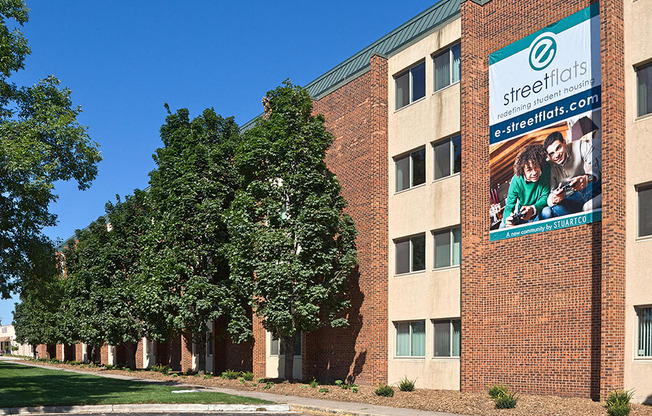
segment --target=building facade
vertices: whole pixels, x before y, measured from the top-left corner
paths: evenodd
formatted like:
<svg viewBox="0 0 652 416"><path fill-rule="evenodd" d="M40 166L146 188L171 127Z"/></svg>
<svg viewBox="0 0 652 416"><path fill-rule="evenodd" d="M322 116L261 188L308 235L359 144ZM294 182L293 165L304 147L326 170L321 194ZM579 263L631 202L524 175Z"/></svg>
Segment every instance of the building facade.
<svg viewBox="0 0 652 416"><path fill-rule="evenodd" d="M358 383L395 383L402 378L417 379L417 387L481 392L492 383L507 383L522 392L600 398L613 389L635 389L635 402L652 401L652 283L647 256L652 250L652 143L652 0L543 0L527 3L510 0L442 0L307 85L317 112L322 113L335 140L327 156L328 166L338 177L359 234L357 242L359 266L348 282L353 307L348 311L349 327L304 334L295 349L295 378L342 379ZM576 212L507 229L514 163L526 145L536 145L549 155L538 178L558 171L544 139L559 132L567 149L593 149L578 167L585 187L601 198ZM282 377L283 363L278 344L254 318L254 340L239 346L225 338L214 341L209 350L212 369L253 370L258 376ZM193 369L193 348L180 342L154 346L144 342L139 357L144 368L155 362ZM501 87L530 75L538 77L500 93ZM519 55L529 60L530 68L518 69ZM215 334L225 332L219 321L209 328ZM514 198L527 208L523 195L514 190ZM107 350L106 359L115 362L117 355ZM569 48L569 42L586 42Z"/></svg>

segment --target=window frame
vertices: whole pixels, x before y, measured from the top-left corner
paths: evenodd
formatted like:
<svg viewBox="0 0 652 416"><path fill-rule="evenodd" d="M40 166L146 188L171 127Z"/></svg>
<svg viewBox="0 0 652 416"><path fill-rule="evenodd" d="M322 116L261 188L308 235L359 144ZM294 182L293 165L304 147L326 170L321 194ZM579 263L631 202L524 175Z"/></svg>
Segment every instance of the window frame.
<svg viewBox="0 0 652 416"><path fill-rule="evenodd" d="M439 270L449 268L460 267L462 258L461 245L461 225L456 226L432 231L433 239L433 270ZM449 239L448 238L449 250L449 261L448 265L441 266L437 266L437 245L436 236L446 234L444 233L448 233ZM458 263L454 263L455 255L455 230L459 230L459 253L456 254L459 260Z"/></svg>
<svg viewBox="0 0 652 416"><path fill-rule="evenodd" d="M395 101L395 111L397 111L425 98L426 94L426 68L425 59L423 59L394 75ZM414 99L414 70L423 65L423 96ZM408 101L399 106L399 97L398 80L407 75L408 79Z"/></svg>
<svg viewBox="0 0 652 416"><path fill-rule="evenodd" d="M427 332L425 322L425 320L420 320L416 320L404 321L397 321L393 322L395 331L395 345L394 358L410 358L425 359L426 353L426 338ZM409 355L399 355L399 325L408 325ZM423 329L423 344L421 349L423 350L423 355L415 355L414 352L415 348L414 335L414 324L421 324Z"/></svg>
<svg viewBox="0 0 652 416"><path fill-rule="evenodd" d="M638 118L647 117L652 115L652 94L646 97L646 106L649 111L642 113L642 106L640 92L640 81L639 74L643 71L650 71L647 73L650 84L652 84L652 61L649 61L638 65L634 67L636 79L636 117ZM648 85L647 91L652 92L652 85Z"/></svg>
<svg viewBox="0 0 652 416"><path fill-rule="evenodd" d="M424 185L426 181L426 154L425 145L400 155L393 158L395 167L395 193L402 192ZM409 181L408 187L400 189L399 188L398 162L408 159ZM414 155L422 151L423 157L423 171L422 175L423 181L418 183L414 183L415 176L414 171L415 173Z"/></svg>
<svg viewBox="0 0 652 416"><path fill-rule="evenodd" d="M460 82L461 79L461 42L457 42L439 50L431 55L433 66L433 93L436 93ZM436 58L446 55L444 54L448 55L449 70L448 77L448 83L440 88L437 88L437 72L437 67L435 63ZM460 67L459 74L457 74L457 80L454 80L453 74L454 70L453 71L454 65L453 66L454 59L453 48L457 48L455 47L460 47Z"/></svg>
<svg viewBox="0 0 652 416"><path fill-rule="evenodd" d="M450 318L448 319L432 319L433 335L432 337L433 341L433 358L439 359L454 358L460 358L461 354L461 318ZM449 355L437 355L436 349L437 347L436 339L437 335L436 328L436 324L442 324L447 322L449 330L448 335ZM459 339L459 345L457 345L458 355L453 355L454 351L455 351L454 338L453 336L455 327L455 323L459 323L459 330L460 334Z"/></svg>
<svg viewBox="0 0 652 416"><path fill-rule="evenodd" d="M636 337L634 345L635 349L634 356L637 359L648 360L652 360L652 305L641 305L639 306L635 306L636 324ZM649 310L647 318L650 322L648 331L645 335L647 339L644 348L641 350L642 338L641 329L642 325L641 320L641 314ZM641 354L646 348L650 355Z"/></svg>
<svg viewBox="0 0 652 416"><path fill-rule="evenodd" d="M270 335L270 356L277 357L285 357L282 344L279 338L277 338L270 332L267 333ZM304 348L303 341L303 337L301 332L297 332L297 338L295 338L295 343L293 357L302 357ZM297 344L299 351L297 355ZM275 349L274 344L278 345ZM273 351L276 349L276 352Z"/></svg>
<svg viewBox="0 0 652 416"><path fill-rule="evenodd" d="M460 174L461 170L461 165L458 171L455 171L455 150L454 141L459 142L460 152L460 158L461 156L461 134L459 133L444 139L436 141L432 143L433 155L433 175L434 181L438 181L444 179ZM437 154L436 150L438 145L439 146L449 142L449 164L448 166L449 170L449 174L443 176L437 177L437 171L436 167L437 159Z"/></svg>
<svg viewBox="0 0 652 416"><path fill-rule="evenodd" d="M641 219L643 212L641 204L641 192L652 192L652 182L649 182L641 184L635 186L637 197L637 208L636 231L636 238L641 240L652 239L652 231L647 234L641 234ZM647 208L651 211L648 215L652 216L652 205Z"/></svg>
<svg viewBox="0 0 652 416"><path fill-rule="evenodd" d="M424 232L405 237L394 239L395 262L395 266L394 271L395 276L399 276L406 275L414 273L419 273L424 272L427 268L427 264L426 233ZM408 242L409 252L408 250L409 262L409 270L404 272L398 272L398 265L399 263L398 258L398 254L397 244ZM417 269L414 268L414 246L413 239L423 237L423 251L422 255L423 259L423 268Z"/></svg>

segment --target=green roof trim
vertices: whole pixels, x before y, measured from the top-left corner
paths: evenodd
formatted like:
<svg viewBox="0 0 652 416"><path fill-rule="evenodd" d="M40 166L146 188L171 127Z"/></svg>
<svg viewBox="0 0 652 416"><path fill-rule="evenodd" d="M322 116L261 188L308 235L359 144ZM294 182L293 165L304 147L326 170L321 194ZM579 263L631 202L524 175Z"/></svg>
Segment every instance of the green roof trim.
<svg viewBox="0 0 652 416"><path fill-rule="evenodd" d="M369 70L371 58L374 54L389 57L420 39L434 30L438 29L452 18L460 14L460 0L441 0L426 10L400 26L354 55L303 87L305 87L313 99L318 99L342 85L351 81ZM241 130L246 131L252 127L260 115L241 126Z"/></svg>
<svg viewBox="0 0 652 416"><path fill-rule="evenodd" d="M327 72L305 86L312 98L318 98L330 90L357 77L369 69L371 57L376 54L389 57L436 28L460 13L460 0L440 0L439 2L389 33Z"/></svg>

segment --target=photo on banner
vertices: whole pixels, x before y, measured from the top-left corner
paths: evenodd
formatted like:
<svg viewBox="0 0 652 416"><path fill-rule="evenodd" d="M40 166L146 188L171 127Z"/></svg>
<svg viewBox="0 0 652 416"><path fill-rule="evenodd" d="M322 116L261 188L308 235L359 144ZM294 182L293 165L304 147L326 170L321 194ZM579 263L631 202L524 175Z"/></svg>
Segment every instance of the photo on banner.
<svg viewBox="0 0 652 416"><path fill-rule="evenodd" d="M494 241L595 222L601 220L601 176L602 158L600 44L599 15L597 3L505 47L489 56L490 95L489 99L490 125L490 240Z"/></svg>

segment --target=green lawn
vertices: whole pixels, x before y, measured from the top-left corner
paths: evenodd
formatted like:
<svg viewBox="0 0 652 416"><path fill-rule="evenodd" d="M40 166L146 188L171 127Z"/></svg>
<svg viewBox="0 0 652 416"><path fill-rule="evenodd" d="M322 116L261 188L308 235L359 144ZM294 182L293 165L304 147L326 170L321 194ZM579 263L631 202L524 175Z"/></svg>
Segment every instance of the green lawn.
<svg viewBox="0 0 652 416"><path fill-rule="evenodd" d="M175 393L170 392L185 389L178 385L143 382L135 382L41 368L0 361L0 408L49 405L111 404L132 403L214 403L237 404L268 404L268 401L213 392Z"/></svg>

